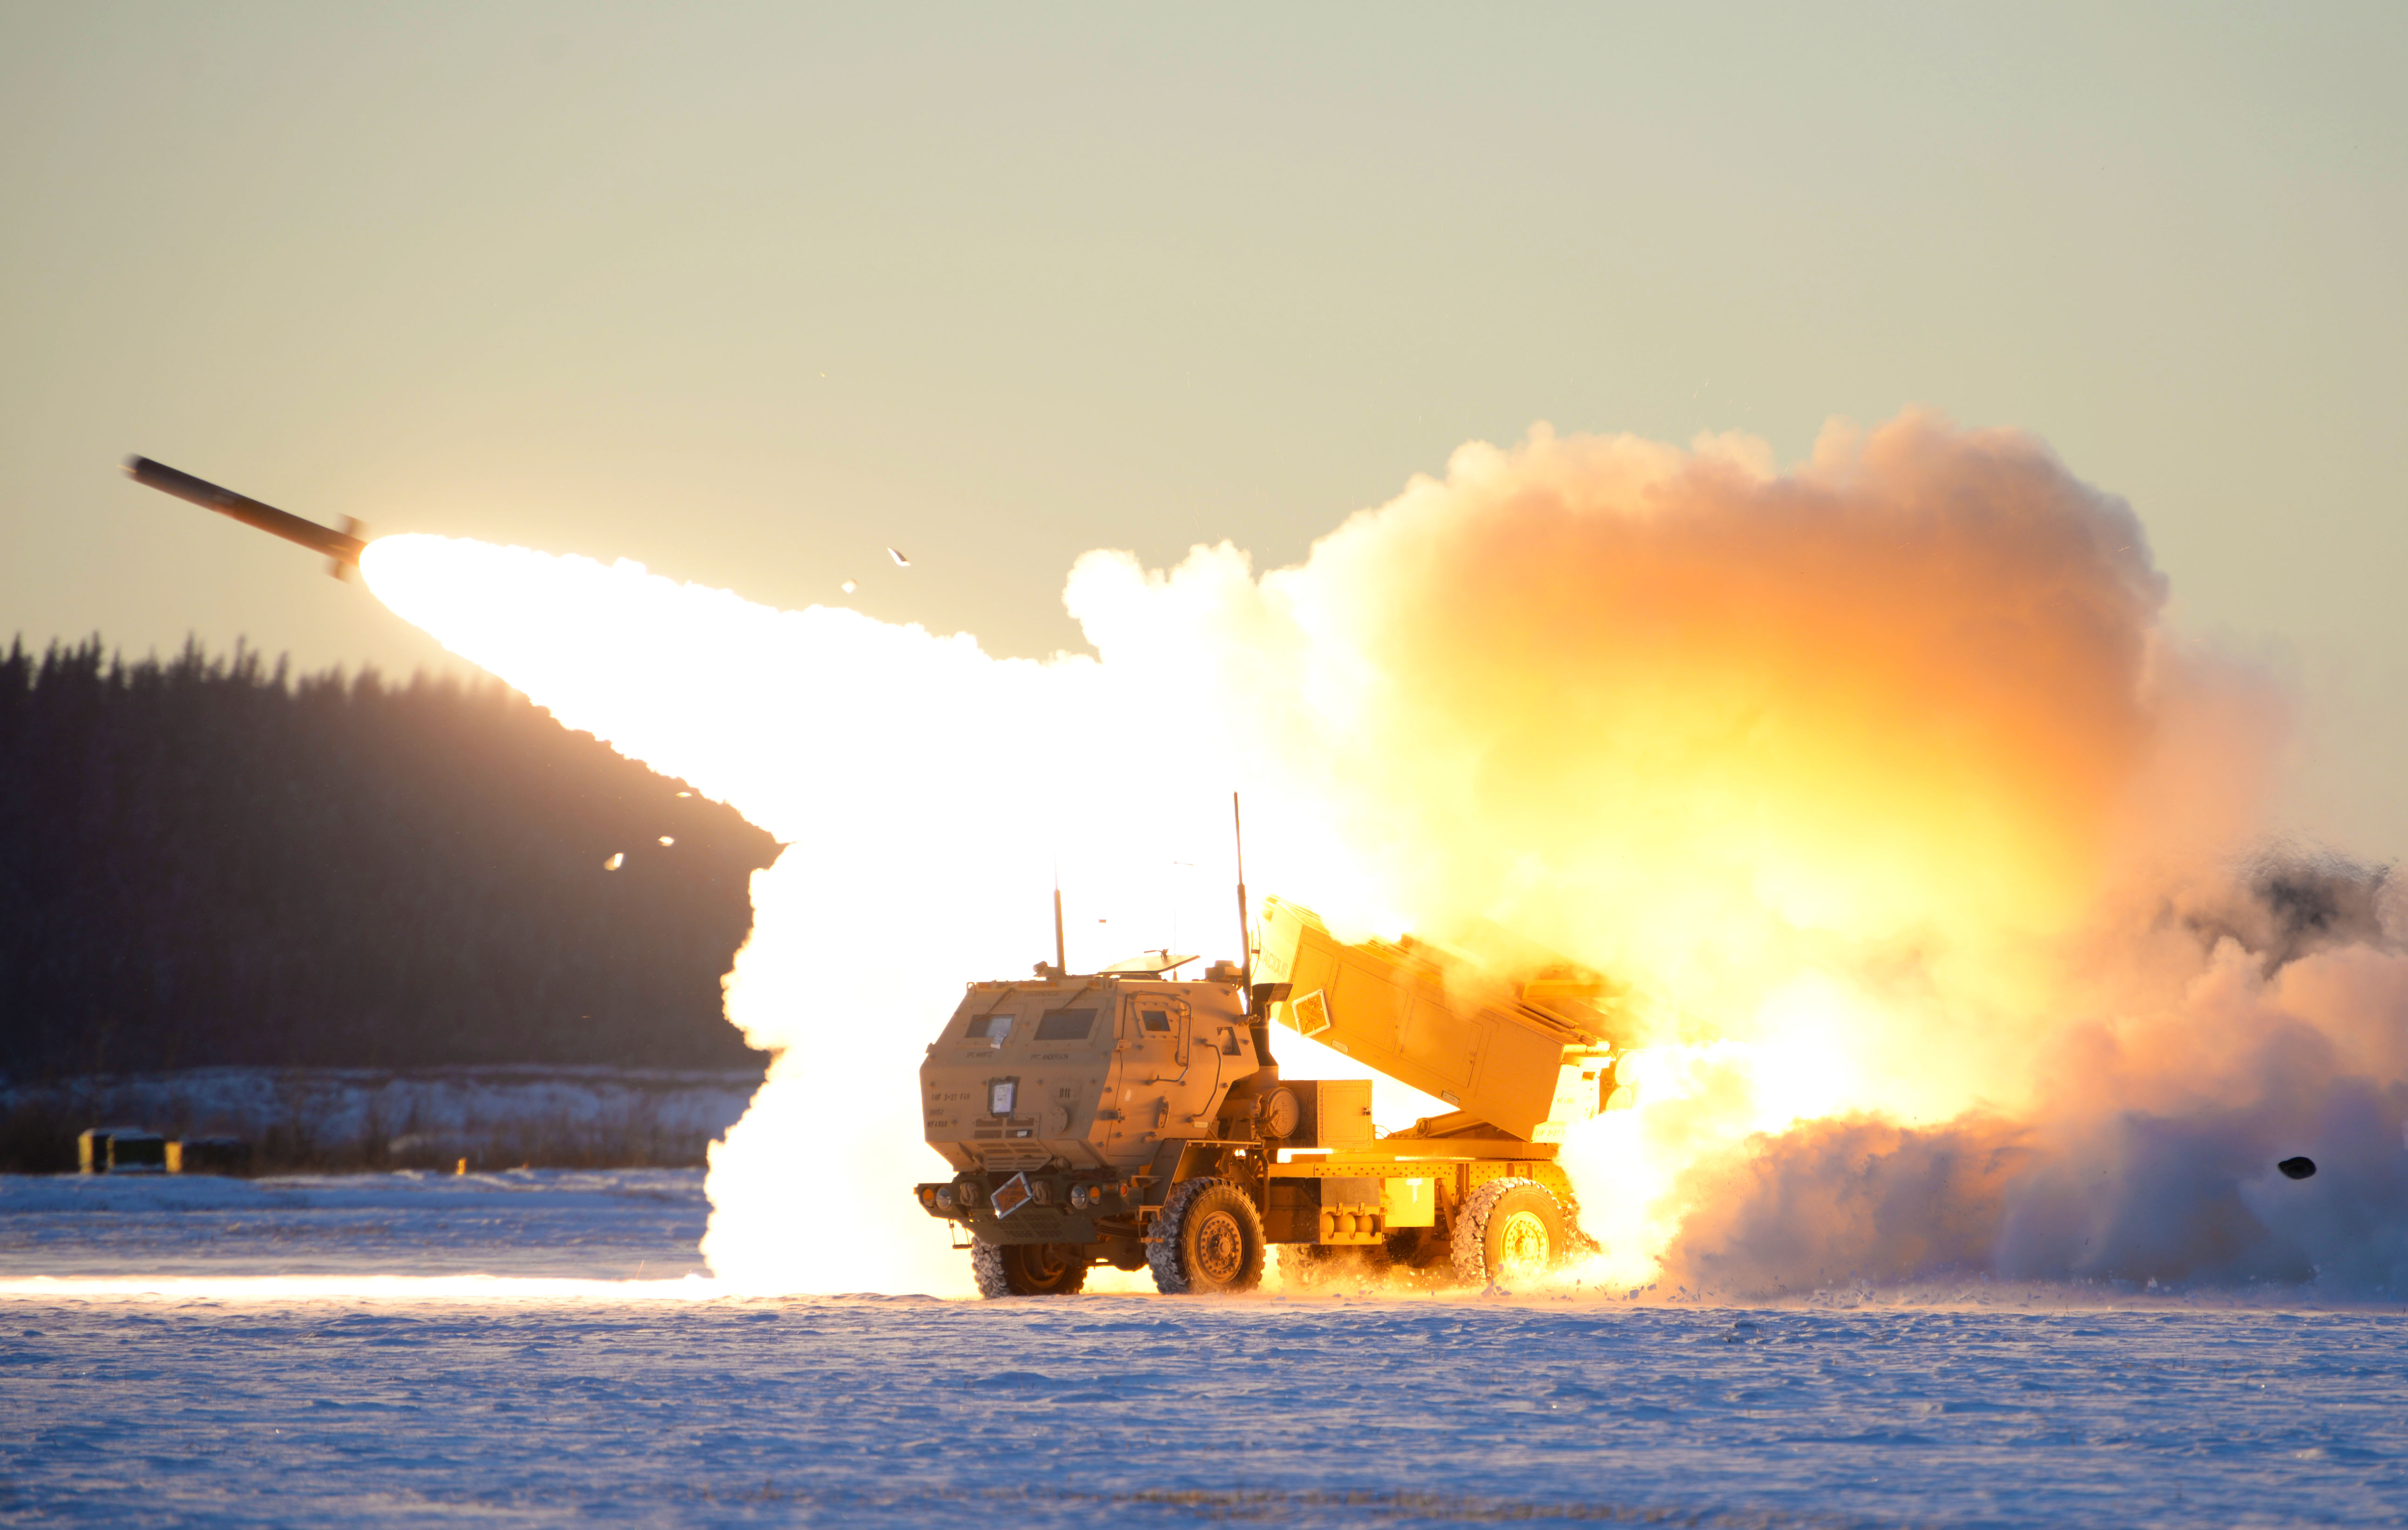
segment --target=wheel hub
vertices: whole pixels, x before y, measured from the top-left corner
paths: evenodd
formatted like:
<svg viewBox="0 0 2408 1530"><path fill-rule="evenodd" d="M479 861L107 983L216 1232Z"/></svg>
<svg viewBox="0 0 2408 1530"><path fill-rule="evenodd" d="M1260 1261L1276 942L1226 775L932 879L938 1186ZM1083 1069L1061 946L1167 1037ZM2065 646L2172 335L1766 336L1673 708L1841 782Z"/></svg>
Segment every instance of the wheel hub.
<svg viewBox="0 0 2408 1530"><path fill-rule="evenodd" d="M1543 1220L1533 1212L1517 1210L1507 1216L1498 1234L1498 1256L1500 1266L1509 1271L1527 1271L1543 1269L1548 1265L1551 1251L1548 1232Z"/></svg>
<svg viewBox="0 0 2408 1530"><path fill-rule="evenodd" d="M1197 1228L1193 1244L1197 1273L1213 1285L1227 1285L1238 1280L1244 1264L1244 1237L1236 1218L1227 1211L1216 1210L1208 1214Z"/></svg>

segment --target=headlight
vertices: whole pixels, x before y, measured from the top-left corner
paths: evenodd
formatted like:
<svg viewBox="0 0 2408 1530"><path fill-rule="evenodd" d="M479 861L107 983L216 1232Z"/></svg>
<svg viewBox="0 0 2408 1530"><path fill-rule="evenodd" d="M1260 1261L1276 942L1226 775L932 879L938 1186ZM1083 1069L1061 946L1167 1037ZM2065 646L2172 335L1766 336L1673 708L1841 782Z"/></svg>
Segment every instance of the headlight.
<svg viewBox="0 0 2408 1530"><path fill-rule="evenodd" d="M953 1209L955 1203L955 1195L953 1188L950 1185L938 1188L935 1193L934 1201L938 1208L948 1211Z"/></svg>
<svg viewBox="0 0 2408 1530"><path fill-rule="evenodd" d="M1073 1186L1069 1194L1069 1204L1075 1209L1084 1210L1090 1203L1093 1194L1088 1186L1082 1184Z"/></svg>

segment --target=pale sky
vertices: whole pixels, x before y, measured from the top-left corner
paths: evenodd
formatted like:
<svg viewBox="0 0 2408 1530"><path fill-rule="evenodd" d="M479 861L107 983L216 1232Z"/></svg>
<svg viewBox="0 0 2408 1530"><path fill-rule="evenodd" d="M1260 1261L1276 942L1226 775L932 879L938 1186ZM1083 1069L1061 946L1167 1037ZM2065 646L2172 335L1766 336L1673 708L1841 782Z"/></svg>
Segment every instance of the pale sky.
<svg viewBox="0 0 2408 1530"><path fill-rule="evenodd" d="M619 557L782 606L838 601L1034 656L1080 642L1059 591L1080 551L1124 546L1158 564L1226 536L1273 566L1469 439L1516 440L1533 423L1684 441L1702 431L1745 431L1794 460L1834 414L1873 422L1913 404L2042 435L2084 479L2132 501L2173 584L2178 628L2275 665L2307 699L2289 824L2377 855L2408 852L2408 503L2398 464L2408 391L2408 6L1168 7L140 5L8 3L0 22L0 640L101 636L131 651L248 640L305 665L439 665L438 649L304 553L127 482L116 465L137 450L304 515Z"/></svg>

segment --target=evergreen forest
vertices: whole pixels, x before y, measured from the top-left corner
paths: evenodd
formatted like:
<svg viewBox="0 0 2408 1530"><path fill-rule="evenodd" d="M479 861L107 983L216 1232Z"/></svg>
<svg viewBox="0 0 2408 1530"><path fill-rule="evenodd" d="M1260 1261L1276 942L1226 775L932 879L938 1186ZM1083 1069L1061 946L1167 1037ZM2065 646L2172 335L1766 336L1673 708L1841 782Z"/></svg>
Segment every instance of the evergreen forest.
<svg viewBox="0 0 2408 1530"><path fill-rule="evenodd" d="M516 1063L738 1068L760 1062L722 1017L720 979L750 927L749 879L780 847L738 815L572 731L500 683L335 672L297 678L246 649L213 657L192 644L169 661L125 662L93 640L32 654L18 641L0 662L0 1072L7 1081L216 1065L409 1067Z"/></svg>

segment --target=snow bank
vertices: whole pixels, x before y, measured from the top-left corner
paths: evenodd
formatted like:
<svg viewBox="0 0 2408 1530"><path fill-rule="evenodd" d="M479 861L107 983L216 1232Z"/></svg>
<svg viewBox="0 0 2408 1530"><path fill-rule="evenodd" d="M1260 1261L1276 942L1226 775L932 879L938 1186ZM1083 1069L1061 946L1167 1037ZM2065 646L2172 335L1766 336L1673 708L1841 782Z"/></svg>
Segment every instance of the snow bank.
<svg viewBox="0 0 2408 1530"><path fill-rule="evenodd" d="M168 1073L101 1076L0 1088L0 1163L22 1169L71 1167L76 1132L93 1126L139 1125L173 1137L231 1136L257 1144L260 1168L454 1167L464 1158L472 1168L514 1166L700 1165L707 1147L740 1117L760 1080L759 1073L523 1066L410 1070L215 1068Z"/></svg>

